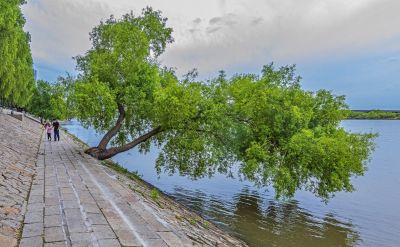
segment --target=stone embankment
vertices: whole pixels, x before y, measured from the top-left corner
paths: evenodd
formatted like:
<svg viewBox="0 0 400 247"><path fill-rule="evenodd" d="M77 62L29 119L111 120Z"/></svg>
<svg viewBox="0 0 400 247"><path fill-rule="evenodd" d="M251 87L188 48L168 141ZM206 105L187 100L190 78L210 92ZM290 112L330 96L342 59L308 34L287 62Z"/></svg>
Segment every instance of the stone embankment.
<svg viewBox="0 0 400 247"><path fill-rule="evenodd" d="M82 145L63 132L59 142L50 142L42 138L43 132L41 126L28 118L21 121L0 113L0 167L2 175L0 179L0 246L78 246L161 246L165 247L192 246L247 246L242 242L232 237L164 195L155 193L149 185L137 178L132 179L106 166L82 152Z"/></svg>
<svg viewBox="0 0 400 247"><path fill-rule="evenodd" d="M15 246L20 236L20 232L26 209L28 196L31 188L32 180L37 171L36 163L40 141L42 135L42 131L39 125L30 120L22 121L8 115L0 113L0 170L1 174L0 179L0 246Z"/></svg>

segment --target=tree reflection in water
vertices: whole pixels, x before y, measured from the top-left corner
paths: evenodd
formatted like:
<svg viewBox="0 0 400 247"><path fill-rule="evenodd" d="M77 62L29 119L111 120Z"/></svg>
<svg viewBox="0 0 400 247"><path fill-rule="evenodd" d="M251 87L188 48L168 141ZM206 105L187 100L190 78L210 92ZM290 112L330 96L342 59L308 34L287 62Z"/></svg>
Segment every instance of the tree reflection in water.
<svg viewBox="0 0 400 247"><path fill-rule="evenodd" d="M177 200L196 211L198 213L247 242L251 246L261 247L262 246L306 246L310 247L331 246L355 246L361 242L360 235L355 226L350 223L339 219L332 214L327 214L322 217L317 216L300 207L297 201L293 200L282 202L270 199L271 200L262 199L257 191L251 191L246 187L232 199L224 198L224 199L198 191L191 191L177 186L173 195Z"/></svg>

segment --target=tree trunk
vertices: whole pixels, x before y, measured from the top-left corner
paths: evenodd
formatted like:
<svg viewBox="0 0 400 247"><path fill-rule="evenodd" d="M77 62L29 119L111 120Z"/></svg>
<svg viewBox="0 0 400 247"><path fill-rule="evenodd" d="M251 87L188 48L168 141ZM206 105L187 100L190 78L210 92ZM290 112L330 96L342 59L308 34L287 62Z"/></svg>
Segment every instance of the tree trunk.
<svg viewBox="0 0 400 247"><path fill-rule="evenodd" d="M152 137L163 131L161 127L158 127L153 129L147 133L137 138L131 142L124 145L118 147L114 147L107 149L105 148L103 149L98 146L99 147L92 147L86 150L85 153L90 155L95 158L99 160L104 160L112 157L119 153L124 152L130 149L131 149L141 143L146 141Z"/></svg>
<svg viewBox="0 0 400 247"><path fill-rule="evenodd" d="M104 135L104 136L97 147L98 149L102 150L106 150L106 148L111 139L117 134L120 129L122 125L122 123L125 117L125 112L124 108L121 103L120 105L118 102L118 107L119 115L115 126Z"/></svg>

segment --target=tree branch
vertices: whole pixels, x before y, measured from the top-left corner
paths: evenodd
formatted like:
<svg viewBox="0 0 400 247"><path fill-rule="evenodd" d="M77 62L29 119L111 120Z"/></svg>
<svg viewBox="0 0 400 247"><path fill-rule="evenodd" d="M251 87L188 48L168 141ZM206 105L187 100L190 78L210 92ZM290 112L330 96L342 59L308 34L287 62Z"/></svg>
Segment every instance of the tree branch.
<svg viewBox="0 0 400 247"><path fill-rule="evenodd" d="M91 149L87 150L87 153L101 160L107 159L112 157L119 153L126 151L136 146L141 143L142 143L146 141L164 130L160 127L157 127L137 138L131 142L121 146L117 147L113 147L108 149L101 150L94 148L92 151Z"/></svg>

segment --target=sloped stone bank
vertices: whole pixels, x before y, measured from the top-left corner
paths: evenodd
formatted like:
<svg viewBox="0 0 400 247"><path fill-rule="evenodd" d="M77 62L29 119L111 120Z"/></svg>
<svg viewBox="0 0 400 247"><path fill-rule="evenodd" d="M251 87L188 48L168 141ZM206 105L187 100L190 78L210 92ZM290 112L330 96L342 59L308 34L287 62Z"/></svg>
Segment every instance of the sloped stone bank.
<svg viewBox="0 0 400 247"><path fill-rule="evenodd" d="M5 114L0 114L0 170L1 174L0 179L0 246L15 246L20 236L23 219L26 209L27 199L31 186L33 177L36 173L36 164L42 131L40 124L26 118L22 121Z"/></svg>

